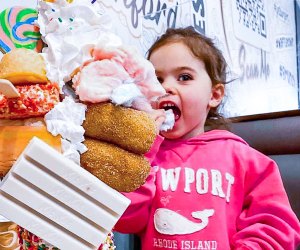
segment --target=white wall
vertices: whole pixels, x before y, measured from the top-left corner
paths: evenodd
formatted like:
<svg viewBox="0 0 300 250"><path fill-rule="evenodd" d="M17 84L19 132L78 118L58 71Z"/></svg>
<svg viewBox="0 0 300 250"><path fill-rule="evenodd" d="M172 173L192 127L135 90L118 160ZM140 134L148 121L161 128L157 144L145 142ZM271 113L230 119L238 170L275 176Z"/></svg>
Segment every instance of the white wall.
<svg viewBox="0 0 300 250"><path fill-rule="evenodd" d="M6 8L8 8L14 6L21 6L26 7L35 8L37 3L37 0L2 0L0 4L1 9L0 9L1 11Z"/></svg>
<svg viewBox="0 0 300 250"><path fill-rule="evenodd" d="M147 50L156 38L170 25L175 27L192 25L201 32L214 39L216 43L223 52L229 64L231 75L229 79L239 78L228 85L228 98L224 109L227 116L232 116L253 114L294 109L298 109L298 83L297 74L294 0L252 0L248 1L234 0L129 0L98 0L103 10L111 15L113 22L113 30L122 37L124 43L133 44L145 54ZM0 11L8 6L12 6L21 4L31 7L35 6L36 0L11 1L0 1ZM246 2L252 5L244 5Z"/></svg>
<svg viewBox="0 0 300 250"><path fill-rule="evenodd" d="M164 0L155 0L125 1L132 4L125 5L123 0L102 0L104 8L111 13L115 22L115 31L122 36L127 43L134 43L145 53L154 40L169 26L173 25L177 27L191 25L195 27L201 32L214 39L217 44L224 54L230 67L231 73L231 78L240 78L228 85L228 96L224 111L229 116L234 116L288 110L298 108L298 84L297 73L294 4L294 0L254 0L250 1L228 0L176 0L172 1ZM248 1L252 5L244 5Z"/></svg>

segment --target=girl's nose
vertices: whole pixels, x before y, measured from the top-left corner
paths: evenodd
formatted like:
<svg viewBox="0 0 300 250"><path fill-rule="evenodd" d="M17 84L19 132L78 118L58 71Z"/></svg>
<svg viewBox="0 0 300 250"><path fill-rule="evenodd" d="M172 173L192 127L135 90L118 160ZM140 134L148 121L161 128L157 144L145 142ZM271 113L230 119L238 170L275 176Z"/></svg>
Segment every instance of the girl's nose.
<svg viewBox="0 0 300 250"><path fill-rule="evenodd" d="M168 80L170 81L166 80L162 85L165 90L166 90L167 94L174 94L175 92L175 87L173 83L171 82L173 81Z"/></svg>

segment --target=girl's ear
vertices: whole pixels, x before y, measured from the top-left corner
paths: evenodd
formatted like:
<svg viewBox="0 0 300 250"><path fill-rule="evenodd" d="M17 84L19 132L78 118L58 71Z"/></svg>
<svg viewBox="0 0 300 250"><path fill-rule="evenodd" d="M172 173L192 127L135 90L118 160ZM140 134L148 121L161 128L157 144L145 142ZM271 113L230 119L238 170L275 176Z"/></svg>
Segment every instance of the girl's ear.
<svg viewBox="0 0 300 250"><path fill-rule="evenodd" d="M224 84L220 83L212 87L211 98L209 102L209 104L210 108L214 108L218 106L221 102L224 96L225 92L225 88Z"/></svg>

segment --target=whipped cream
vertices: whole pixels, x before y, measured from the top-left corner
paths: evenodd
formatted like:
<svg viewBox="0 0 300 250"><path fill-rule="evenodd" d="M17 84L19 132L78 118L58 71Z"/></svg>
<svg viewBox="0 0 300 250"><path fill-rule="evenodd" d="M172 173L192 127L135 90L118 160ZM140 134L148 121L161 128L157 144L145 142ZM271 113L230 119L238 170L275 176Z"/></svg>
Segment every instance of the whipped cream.
<svg viewBox="0 0 300 250"><path fill-rule="evenodd" d="M81 103L77 103L70 97L65 97L63 101L59 103L51 110L45 115L45 120L48 131L54 136L58 135L62 135L62 147L63 155L69 159L80 165L80 154L85 152L87 149L83 143L84 139L84 128L81 126L85 118L86 107L87 106Z"/></svg>
<svg viewBox="0 0 300 250"><path fill-rule="evenodd" d="M47 76L51 81L60 83L61 88L65 82L71 79L72 72L80 66L84 62L91 58L91 50L97 42L98 38L104 33L111 29L111 21L107 15L103 13L98 2L92 2L88 0L73 0L71 4L64 0L57 0L54 2L49 2L39 1L37 7L39 12L37 22L41 32L43 41L47 44L47 47L43 48L42 54L47 62Z"/></svg>

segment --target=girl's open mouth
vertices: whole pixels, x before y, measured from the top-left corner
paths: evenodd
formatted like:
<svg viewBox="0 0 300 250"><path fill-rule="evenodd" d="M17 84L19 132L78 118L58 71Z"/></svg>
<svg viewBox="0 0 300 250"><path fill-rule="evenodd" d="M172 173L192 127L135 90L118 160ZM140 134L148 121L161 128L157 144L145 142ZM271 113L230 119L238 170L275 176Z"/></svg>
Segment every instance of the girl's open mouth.
<svg viewBox="0 0 300 250"><path fill-rule="evenodd" d="M173 112L175 117L175 121L177 121L181 116L181 111L175 103L168 101L164 101L159 104L159 108L166 110L167 110L171 109Z"/></svg>

